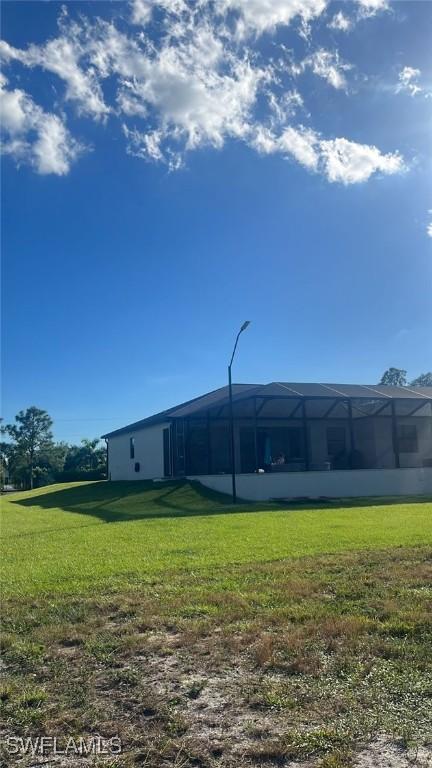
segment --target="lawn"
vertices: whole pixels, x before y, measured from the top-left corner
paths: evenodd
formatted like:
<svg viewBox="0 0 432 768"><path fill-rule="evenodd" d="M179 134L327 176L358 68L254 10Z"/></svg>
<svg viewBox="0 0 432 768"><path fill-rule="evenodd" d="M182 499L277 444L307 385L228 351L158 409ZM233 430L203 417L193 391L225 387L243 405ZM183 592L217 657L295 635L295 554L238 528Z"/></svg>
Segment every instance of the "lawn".
<svg viewBox="0 0 432 768"><path fill-rule="evenodd" d="M100 482L59 485L4 497L2 532L2 582L7 593L35 595L44 592L83 592L97 588L107 589L147 581L157 576L183 570L217 568L235 564L261 562L354 550L375 550L388 547L432 544L432 521L429 503L390 503L343 500L335 505L321 504L321 508L308 504L281 508L241 504L234 510L228 497L205 491L197 484L110 483Z"/></svg>
<svg viewBox="0 0 432 768"><path fill-rule="evenodd" d="M120 736L122 755L109 757L109 766L215 766L228 767L289 765L293 760L332 768L377 762L379 753L397 768L415 752L419 761L429 758L432 717L431 607L432 500L348 500L280 506L239 503L234 509L229 499L189 483L98 483L58 485L2 498L3 661L5 670L1 698L6 734L26 735ZM92 756L81 757L78 765L92 765Z"/></svg>

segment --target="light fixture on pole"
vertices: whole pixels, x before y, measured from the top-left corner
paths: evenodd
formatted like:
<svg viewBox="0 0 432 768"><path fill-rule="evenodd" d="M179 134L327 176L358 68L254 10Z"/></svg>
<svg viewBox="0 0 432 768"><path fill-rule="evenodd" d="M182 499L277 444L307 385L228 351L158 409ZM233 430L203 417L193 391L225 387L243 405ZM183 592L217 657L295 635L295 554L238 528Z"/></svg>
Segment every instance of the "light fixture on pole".
<svg viewBox="0 0 432 768"><path fill-rule="evenodd" d="M235 343L230 362L228 366L229 397L230 419L230 431L231 453L231 463L232 485L232 496L233 504L235 504L237 499L236 488L235 448L234 427L232 384L232 379L231 370L239 338L242 332L245 331L250 324L250 321L245 321L238 332Z"/></svg>

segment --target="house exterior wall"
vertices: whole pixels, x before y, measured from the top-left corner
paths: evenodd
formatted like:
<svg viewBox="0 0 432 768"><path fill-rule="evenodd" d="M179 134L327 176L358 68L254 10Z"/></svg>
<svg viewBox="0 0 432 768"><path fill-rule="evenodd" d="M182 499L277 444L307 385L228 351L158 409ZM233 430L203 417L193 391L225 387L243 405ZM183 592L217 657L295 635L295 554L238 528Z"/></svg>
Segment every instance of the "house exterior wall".
<svg viewBox="0 0 432 768"><path fill-rule="evenodd" d="M432 460L432 419L428 418L403 417L398 416L398 425L416 425L417 429L418 452L414 453L406 453L400 452L400 467L407 467L418 466L418 458Z"/></svg>
<svg viewBox="0 0 432 768"><path fill-rule="evenodd" d="M301 474L303 490L296 495L315 495L315 484L312 475L328 474L330 468L335 479L352 471L347 467L352 466L355 473L370 470L396 470L396 464L393 440L393 425L391 417L379 417L373 418L355 418L352 422L358 463L349 464L350 438L350 423L346 418L308 419L307 424L309 452L309 472L304 474L298 471L300 462L294 460L283 467L274 467L269 476L280 475L282 479L274 482L275 487L289 487L282 481L286 474ZM109 474L112 480L133 480L162 478L164 474L163 430L171 425L166 422L109 438ZM224 471L229 478L230 467L229 450L229 426L227 422L213 422L209 441L206 430L200 435L198 463L187 462L187 475L207 477L210 466L217 478ZM432 464L432 417L398 416L397 425L415 425L417 434L416 450L411 453L399 452L400 467L404 469L429 468ZM341 464L329 457L328 450L327 429L333 427L341 428L345 431L347 459ZM236 468L239 475L249 476L245 472L252 472L256 463L242 462L240 451L240 433L243 425L253 430L254 420L235 421L235 438ZM301 419L290 420L264 419L258 421L258 429L263 429L281 426L302 429ZM324 489L319 495L345 495L345 490L338 490L333 483L329 492ZM135 439L135 457L130 459L130 437ZM223 433L215 440L216 424L224 424ZM212 459L210 465L207 460L209 446ZM181 475L182 462L175 464ZM347 482L351 486L351 481L345 480L341 484L345 489ZM388 487L385 493L399 492ZM134 471L137 461L140 465L139 472ZM207 421L203 419L203 429L207 430ZM331 481L323 480L325 486ZM221 461L215 461L218 455Z"/></svg>
<svg viewBox="0 0 432 768"><path fill-rule="evenodd" d="M347 421L339 419L329 419L325 421L308 421L308 434L309 444L310 466L311 470L319 470L324 469L326 463L329 459L327 443L327 428L332 427L344 428L345 433L346 445L349 446L349 430Z"/></svg>
<svg viewBox="0 0 432 768"><path fill-rule="evenodd" d="M347 497L424 495L432 494L432 468L419 468L364 470L344 470L257 474L236 474L237 494L239 498L252 501L263 501L271 499L305 497L314 498L323 497ZM227 494L231 494L231 475L201 475L188 477L198 481L209 488Z"/></svg>
<svg viewBox="0 0 432 768"><path fill-rule="evenodd" d="M386 469L395 468L395 455L393 445L393 427L391 418L382 418L378 417L374 419L357 419L355 423L355 438L363 447L366 456L377 468ZM420 457L416 454L417 465L422 462L419 461Z"/></svg>
<svg viewBox="0 0 432 768"><path fill-rule="evenodd" d="M166 423L147 427L138 431L124 433L120 435L109 438L108 445L108 463L109 479L114 480L140 480L160 478L164 476L163 429L170 425ZM130 437L134 437L134 458L130 458ZM140 463L140 472L135 472L135 462Z"/></svg>

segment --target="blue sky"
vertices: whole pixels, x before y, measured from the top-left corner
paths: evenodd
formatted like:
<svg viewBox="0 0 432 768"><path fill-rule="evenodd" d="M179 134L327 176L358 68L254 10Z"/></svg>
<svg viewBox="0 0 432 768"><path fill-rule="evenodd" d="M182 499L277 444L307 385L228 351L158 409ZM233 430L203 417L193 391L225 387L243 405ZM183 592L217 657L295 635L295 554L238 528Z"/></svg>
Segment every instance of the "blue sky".
<svg viewBox="0 0 432 768"><path fill-rule="evenodd" d="M221 0L190 4L180 0L136 0L132 3L7 2L2 5L2 91L3 163L2 186L3 322L3 411L7 420L32 403L48 410L55 420L55 437L71 441L94 436L224 384L234 335L245 318L253 323L242 337L235 365L236 382L291 381L376 382L389 365L407 368L411 377L431 368L432 208L431 180L432 10L430 3L371 0L332 4L321 0Z"/></svg>

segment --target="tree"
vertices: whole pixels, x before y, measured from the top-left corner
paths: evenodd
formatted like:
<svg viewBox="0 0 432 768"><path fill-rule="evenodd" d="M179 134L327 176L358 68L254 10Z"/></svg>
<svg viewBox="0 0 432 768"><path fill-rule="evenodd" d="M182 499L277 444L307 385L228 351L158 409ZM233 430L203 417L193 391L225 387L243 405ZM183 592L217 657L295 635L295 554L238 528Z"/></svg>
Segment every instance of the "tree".
<svg viewBox="0 0 432 768"><path fill-rule="evenodd" d="M101 446L99 438L96 438L92 440L83 438L81 442L85 466L85 469L92 470L100 469L105 467L106 459L106 452L105 448Z"/></svg>
<svg viewBox="0 0 432 768"><path fill-rule="evenodd" d="M37 463L34 470L34 478L37 486L46 485L57 481L57 476L63 471L65 460L69 447L66 443L52 443L42 448L38 456Z"/></svg>
<svg viewBox="0 0 432 768"><path fill-rule="evenodd" d="M53 439L51 428L53 423L51 418L47 412L33 406L24 411L20 411L15 418L15 424L6 425L6 431L12 439L13 443L11 451L12 455L11 460L17 474L21 476L25 483L32 489L34 484L35 470L38 461L53 445Z"/></svg>
<svg viewBox="0 0 432 768"><path fill-rule="evenodd" d="M66 457L64 468L65 472L70 472L74 471L78 472L93 471L97 470L104 471L106 466L106 452L105 448L100 446L100 440L96 438L92 440L88 439L83 439L80 446L76 445L70 446Z"/></svg>
<svg viewBox="0 0 432 768"><path fill-rule="evenodd" d="M385 371L379 383L380 385L397 386L407 386L407 371L403 369L399 369L394 367L391 367Z"/></svg>
<svg viewBox="0 0 432 768"><path fill-rule="evenodd" d="M0 443L0 487L2 490L10 476L10 467L12 452L12 447L11 443L2 440ZM0 427L0 434L3 436L6 432L6 427L2 425ZM0 421L4 421L1 418Z"/></svg>
<svg viewBox="0 0 432 768"><path fill-rule="evenodd" d="M428 372L420 374L417 378L416 378L410 382L411 387L412 386L432 386L432 372Z"/></svg>

